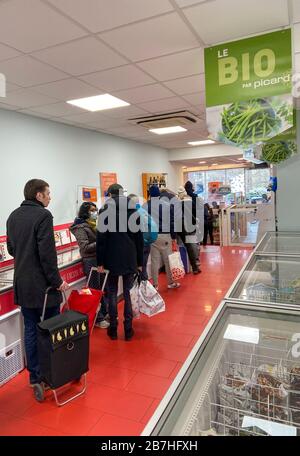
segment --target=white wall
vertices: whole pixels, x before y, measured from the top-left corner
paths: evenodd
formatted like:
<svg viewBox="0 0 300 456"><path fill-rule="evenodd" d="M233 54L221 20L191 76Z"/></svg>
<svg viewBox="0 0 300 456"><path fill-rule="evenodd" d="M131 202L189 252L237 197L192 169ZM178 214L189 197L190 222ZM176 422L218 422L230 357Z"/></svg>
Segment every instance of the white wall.
<svg viewBox="0 0 300 456"><path fill-rule="evenodd" d="M277 166L278 187L277 198L277 213L279 230L296 231L300 231L300 154L300 113L298 110L297 115L297 132L298 154Z"/></svg>
<svg viewBox="0 0 300 456"><path fill-rule="evenodd" d="M213 157L226 156L241 155L242 151L239 148L228 145L223 145L216 145L202 146L196 147L192 147L180 149L173 149L168 152L170 161L178 161L196 159L202 160L200 159L204 158Z"/></svg>
<svg viewBox="0 0 300 456"><path fill-rule="evenodd" d="M32 178L41 178L50 183L53 200L49 208L54 216L54 224L58 225L73 220L76 211L77 185L99 186L99 172L116 172L120 183L131 192L142 195L142 183L141 176L142 172L164 172L169 174L169 186L176 186L175 173L168 160L168 154L166 150L156 147L96 132L53 122L10 111L0 110L0 154L1 160L0 195L0 235L5 233L6 220L11 211L20 205L23 199L23 188L26 181Z"/></svg>

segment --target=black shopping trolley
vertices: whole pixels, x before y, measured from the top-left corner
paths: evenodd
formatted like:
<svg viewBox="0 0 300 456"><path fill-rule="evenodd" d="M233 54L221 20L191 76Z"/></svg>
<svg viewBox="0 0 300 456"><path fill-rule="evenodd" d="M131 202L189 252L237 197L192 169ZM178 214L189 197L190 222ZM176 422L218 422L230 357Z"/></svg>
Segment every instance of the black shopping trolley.
<svg viewBox="0 0 300 456"><path fill-rule="evenodd" d="M53 393L57 405L62 406L71 401L84 394L86 390L86 374L89 369L89 323L87 314L71 310L68 310L50 319L44 320L48 296L52 288L47 288L45 296L41 321L37 326L37 341L41 378L42 383L34 385L34 396L38 402L43 402L45 397L45 390L50 389ZM63 386L73 382L80 384L83 377L83 382L81 390L67 400L60 402L57 396L57 390ZM64 298L67 304L66 294L63 293Z"/></svg>

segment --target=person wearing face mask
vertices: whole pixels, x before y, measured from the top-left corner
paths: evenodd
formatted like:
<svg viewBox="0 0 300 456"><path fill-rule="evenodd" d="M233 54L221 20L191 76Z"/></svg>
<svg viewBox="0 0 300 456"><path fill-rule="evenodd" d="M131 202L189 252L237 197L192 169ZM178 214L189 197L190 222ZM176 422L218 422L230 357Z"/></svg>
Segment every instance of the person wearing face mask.
<svg viewBox="0 0 300 456"><path fill-rule="evenodd" d="M80 207L78 215L75 219L74 223L70 228L78 243L83 263L83 267L86 277L89 277L90 271L92 267L97 267L96 252L97 219L98 213L97 207L94 203L88 202L84 202ZM100 309L95 326L105 329L109 327L109 322L104 318L107 314L107 306L106 297L103 296ZM103 277L95 274L92 274L90 286L95 289L100 289Z"/></svg>
<svg viewBox="0 0 300 456"><path fill-rule="evenodd" d="M51 200L49 184L42 179L32 179L25 184L24 191L25 200L9 217L7 221L7 245L9 254L14 257L14 300L16 305L20 306L24 319L24 339L30 386L42 383L40 376L40 368L37 347L37 325L40 321L42 313L46 289L51 287L51 291L48 296L45 320L60 314L60 305L62 301L62 292L68 288L68 284L61 278L58 268L53 228L53 218L51 213L47 208Z"/></svg>

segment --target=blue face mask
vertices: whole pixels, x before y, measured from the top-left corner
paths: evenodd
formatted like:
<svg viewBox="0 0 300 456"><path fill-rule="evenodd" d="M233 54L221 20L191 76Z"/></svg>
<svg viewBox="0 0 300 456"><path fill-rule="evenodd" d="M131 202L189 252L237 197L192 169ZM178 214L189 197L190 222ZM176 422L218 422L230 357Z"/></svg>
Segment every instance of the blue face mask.
<svg viewBox="0 0 300 456"><path fill-rule="evenodd" d="M98 215L96 211L94 212L90 212L90 219L95 220L97 220Z"/></svg>

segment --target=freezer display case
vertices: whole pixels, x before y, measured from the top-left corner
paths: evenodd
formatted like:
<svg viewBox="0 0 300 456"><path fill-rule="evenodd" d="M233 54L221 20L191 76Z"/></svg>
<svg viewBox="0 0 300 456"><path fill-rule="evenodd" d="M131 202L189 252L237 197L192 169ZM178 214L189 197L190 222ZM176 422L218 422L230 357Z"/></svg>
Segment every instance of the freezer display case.
<svg viewBox="0 0 300 456"><path fill-rule="evenodd" d="M206 330L199 340L152 418L141 435L184 436L300 436L300 313L292 309L271 309L262 305L243 305L226 301L220 305Z"/></svg>
<svg viewBox="0 0 300 456"><path fill-rule="evenodd" d="M261 241L256 248L255 252L260 254L281 255L281 254L285 255L300 256L300 232L267 232Z"/></svg>
<svg viewBox="0 0 300 456"><path fill-rule="evenodd" d="M254 254L250 259L233 285L227 294L225 298L236 300L246 301L256 303L262 302L274 305L286 305L291 304L300 309L300 257Z"/></svg>

